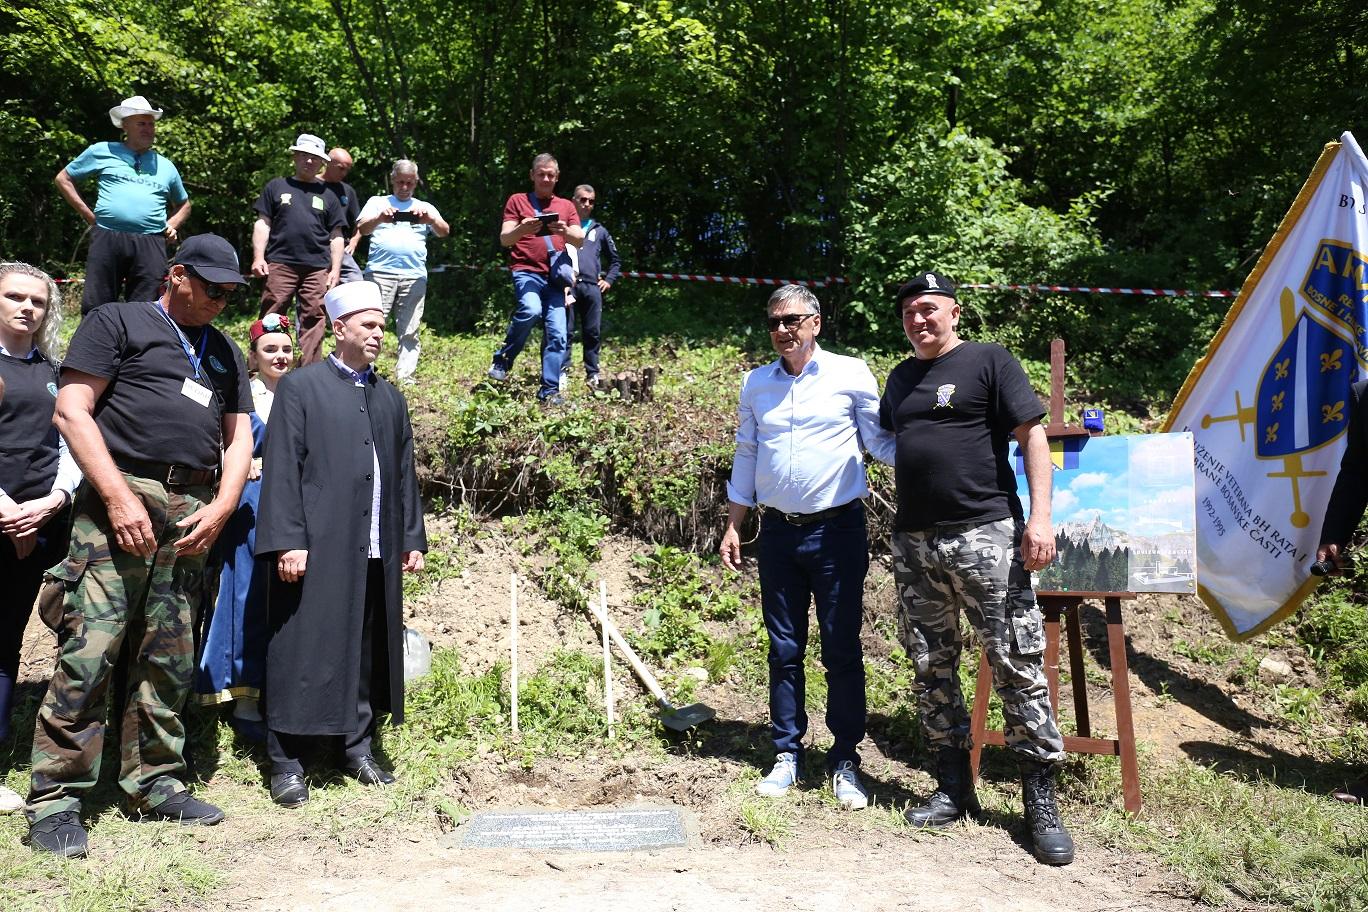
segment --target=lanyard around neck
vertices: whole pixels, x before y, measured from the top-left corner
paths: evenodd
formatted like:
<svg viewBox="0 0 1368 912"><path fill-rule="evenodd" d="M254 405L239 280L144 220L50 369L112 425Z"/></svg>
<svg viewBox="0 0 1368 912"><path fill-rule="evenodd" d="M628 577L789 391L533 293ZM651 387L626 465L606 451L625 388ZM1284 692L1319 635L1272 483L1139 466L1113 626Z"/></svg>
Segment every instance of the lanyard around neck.
<svg viewBox="0 0 1368 912"><path fill-rule="evenodd" d="M152 305L160 317L172 328L197 380L201 377L201 365L207 346L208 334L208 326L204 327L200 340L197 354L181 327L173 321L159 303L154 302Z"/></svg>

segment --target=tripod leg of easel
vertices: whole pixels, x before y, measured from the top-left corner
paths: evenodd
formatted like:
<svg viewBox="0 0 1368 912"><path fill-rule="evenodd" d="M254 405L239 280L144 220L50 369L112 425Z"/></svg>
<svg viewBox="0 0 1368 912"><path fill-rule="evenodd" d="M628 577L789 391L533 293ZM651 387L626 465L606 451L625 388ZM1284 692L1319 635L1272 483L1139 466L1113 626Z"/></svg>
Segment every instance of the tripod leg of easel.
<svg viewBox="0 0 1368 912"><path fill-rule="evenodd" d="M1142 808L1128 675L1128 664L1120 599L1106 598L1108 642L1110 656L1122 775L1124 806L1127 812L1137 814Z"/></svg>
<svg viewBox="0 0 1368 912"><path fill-rule="evenodd" d="M980 660L974 695L970 724L971 743L970 764L971 784L978 781L982 753L990 698L992 691L992 672L985 652L981 651Z"/></svg>
<svg viewBox="0 0 1368 912"><path fill-rule="evenodd" d="M1079 616L1079 606L1075 604L1064 609L1071 681L1074 699L1074 712L1077 731L1080 737L1091 737L1090 721Z"/></svg>
<svg viewBox="0 0 1368 912"><path fill-rule="evenodd" d="M1051 707L1057 720L1059 707L1059 676L1060 610L1059 606L1050 602L1043 602L1041 606L1043 617L1045 644L1043 660Z"/></svg>

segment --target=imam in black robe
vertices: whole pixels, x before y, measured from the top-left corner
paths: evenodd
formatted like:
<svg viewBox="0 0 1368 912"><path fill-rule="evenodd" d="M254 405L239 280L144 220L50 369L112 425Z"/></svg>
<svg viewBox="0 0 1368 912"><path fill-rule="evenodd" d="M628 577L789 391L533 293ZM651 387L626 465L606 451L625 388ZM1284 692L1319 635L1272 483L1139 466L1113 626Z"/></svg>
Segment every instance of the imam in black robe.
<svg viewBox="0 0 1368 912"><path fill-rule="evenodd" d="M362 387L327 359L284 375L278 387L265 442L256 547L258 557L301 548L309 553L301 583L284 583L273 566L268 591L269 642L267 655L266 712L269 729L295 735L351 735L358 727L357 706L373 490L373 445L381 475L380 544L384 573L388 680L373 680L369 698L377 716L388 711L394 724L402 723L404 704L402 646L402 553L428 549L414 465L412 432L405 399L394 386L371 371Z"/></svg>

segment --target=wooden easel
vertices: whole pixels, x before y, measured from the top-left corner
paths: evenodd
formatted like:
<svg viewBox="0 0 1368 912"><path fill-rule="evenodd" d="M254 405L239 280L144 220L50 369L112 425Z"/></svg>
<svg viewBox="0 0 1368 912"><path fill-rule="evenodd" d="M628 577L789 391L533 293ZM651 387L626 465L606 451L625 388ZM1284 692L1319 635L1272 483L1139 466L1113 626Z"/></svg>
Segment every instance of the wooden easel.
<svg viewBox="0 0 1368 912"><path fill-rule="evenodd" d="M1079 735L1064 735L1064 750L1077 753L1120 756L1124 807L1128 813L1138 813L1142 806L1134 732L1121 601L1136 598L1135 592L1039 592L1037 599L1044 617L1045 646L1044 665L1051 705L1058 718L1060 630L1061 619L1065 619L1075 718ZM1114 739L1091 737L1081 631L1078 608L1086 600L1102 600L1105 605L1112 686L1118 737ZM981 655L971 717L971 780L977 782L983 745L1005 746L1004 732L987 731L987 714L992 685L992 671L985 655ZM1051 377L1050 420L1045 429L1050 440L1090 436L1090 432L1080 426L1064 424L1065 343L1057 338L1051 344Z"/></svg>

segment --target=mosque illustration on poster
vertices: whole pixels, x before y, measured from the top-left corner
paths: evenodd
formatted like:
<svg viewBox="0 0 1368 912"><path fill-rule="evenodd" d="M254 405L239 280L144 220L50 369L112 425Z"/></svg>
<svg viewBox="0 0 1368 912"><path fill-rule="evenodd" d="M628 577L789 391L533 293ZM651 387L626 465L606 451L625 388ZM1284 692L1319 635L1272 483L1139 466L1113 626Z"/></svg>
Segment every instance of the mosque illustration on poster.
<svg viewBox="0 0 1368 912"><path fill-rule="evenodd" d="M1052 510L1057 552L1056 561L1036 574L1035 583L1038 592L1158 592L1196 594L1195 490L1193 436L1185 433L1108 436L1051 441L1054 464ZM1029 516L1029 501L1023 476L1018 486ZM1018 475L1023 472L1020 455L1015 451Z"/></svg>

